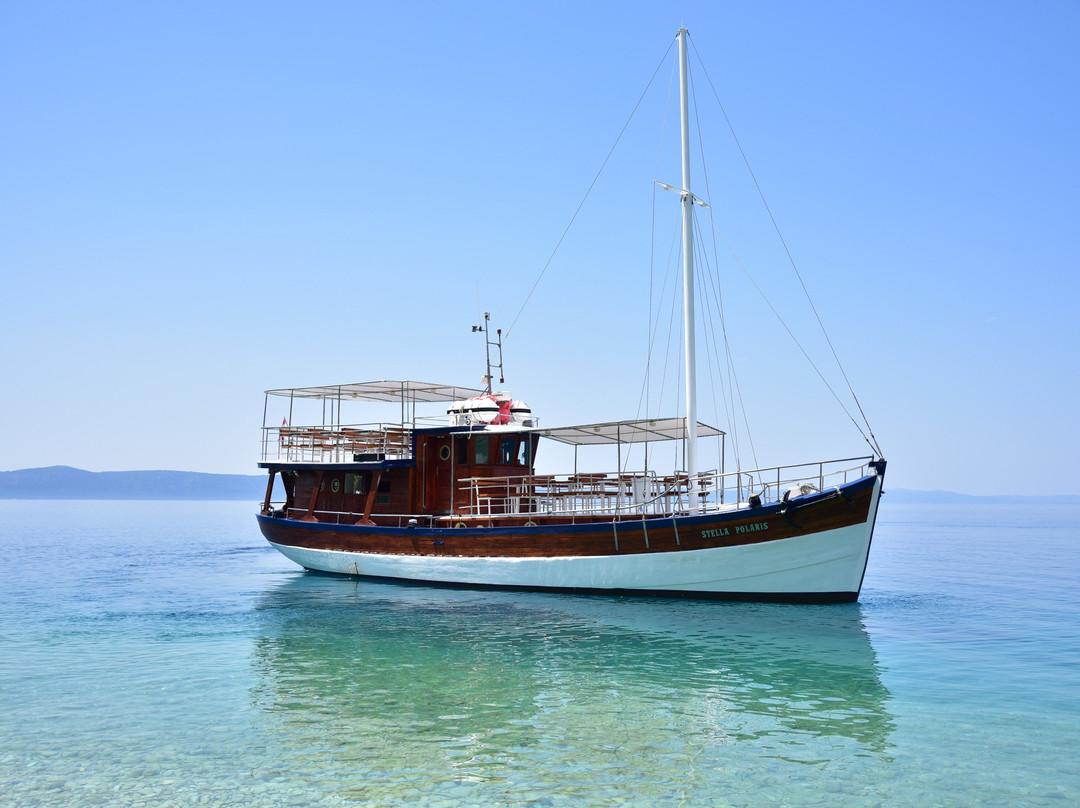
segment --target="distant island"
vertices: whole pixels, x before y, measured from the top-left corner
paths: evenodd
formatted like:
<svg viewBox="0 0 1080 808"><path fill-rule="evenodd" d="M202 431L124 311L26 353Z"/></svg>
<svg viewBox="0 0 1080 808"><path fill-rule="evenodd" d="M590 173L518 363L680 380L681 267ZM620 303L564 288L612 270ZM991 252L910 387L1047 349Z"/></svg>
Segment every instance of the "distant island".
<svg viewBox="0 0 1080 808"><path fill-rule="evenodd" d="M92 472L66 466L51 467L0 472L0 499L104 499L127 500L243 500L260 501L265 494L266 477L262 475L239 475L173 471L124 471Z"/></svg>
<svg viewBox="0 0 1080 808"><path fill-rule="evenodd" d="M264 475L219 474L177 471L126 471L92 472L64 466L0 472L0 499L118 499L173 500L242 500L261 501L265 493L266 479ZM924 491L887 488L884 499L885 503L906 504L1080 504L1080 495L1039 496L999 495L984 496L968 495L945 491Z"/></svg>
<svg viewBox="0 0 1080 808"><path fill-rule="evenodd" d="M883 500L888 503L903 504L1064 504L1076 505L1080 503L1080 496L1076 495L969 495L947 491L927 491L885 488Z"/></svg>

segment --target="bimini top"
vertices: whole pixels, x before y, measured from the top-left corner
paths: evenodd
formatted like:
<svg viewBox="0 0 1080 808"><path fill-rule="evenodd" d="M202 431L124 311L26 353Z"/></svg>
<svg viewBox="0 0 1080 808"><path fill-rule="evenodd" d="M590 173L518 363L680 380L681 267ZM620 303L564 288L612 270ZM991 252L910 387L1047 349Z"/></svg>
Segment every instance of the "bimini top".
<svg viewBox="0 0 1080 808"><path fill-rule="evenodd" d="M447 385L414 381L383 380L379 381L300 388L267 390L265 395L270 395L297 398L387 402L442 402L459 400L487 394L483 390Z"/></svg>
<svg viewBox="0 0 1080 808"><path fill-rule="evenodd" d="M619 421L563 427L535 429L534 434L570 445L588 445L650 442L655 441L681 440L686 437L686 418L668 418ZM698 437L724 435L722 431L698 422Z"/></svg>

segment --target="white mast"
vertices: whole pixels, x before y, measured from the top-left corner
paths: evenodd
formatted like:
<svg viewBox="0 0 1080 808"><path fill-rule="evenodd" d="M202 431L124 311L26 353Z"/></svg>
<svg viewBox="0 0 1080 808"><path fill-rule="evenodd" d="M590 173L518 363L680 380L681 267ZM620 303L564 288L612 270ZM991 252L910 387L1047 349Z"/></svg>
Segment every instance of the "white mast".
<svg viewBox="0 0 1080 808"><path fill-rule="evenodd" d="M694 199L690 187L689 120L688 111L687 28L680 28L678 32L680 71L682 179L682 209L684 313L684 324L687 442L686 461L688 477L689 508L691 513L697 513L699 504L698 489L698 449L697 420L694 297L693 248L692 218Z"/></svg>

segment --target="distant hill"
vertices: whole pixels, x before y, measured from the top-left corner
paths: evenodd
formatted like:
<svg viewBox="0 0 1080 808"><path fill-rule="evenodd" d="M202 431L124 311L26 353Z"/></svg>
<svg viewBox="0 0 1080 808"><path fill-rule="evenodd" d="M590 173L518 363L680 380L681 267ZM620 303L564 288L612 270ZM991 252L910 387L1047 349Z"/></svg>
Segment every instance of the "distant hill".
<svg viewBox="0 0 1080 808"><path fill-rule="evenodd" d="M265 475L237 475L174 471L131 471L91 472L66 466L0 472L0 499L161 499L184 500L261 500L265 493L266 479ZM886 487L885 502L904 504L1080 504L1080 495L1041 496L974 496L945 491L919 491Z"/></svg>
<svg viewBox="0 0 1080 808"><path fill-rule="evenodd" d="M886 486L885 501L889 503L904 504L1080 504L1080 495L1047 495L1043 496L1007 495L969 495L946 491L924 491L890 488Z"/></svg>
<svg viewBox="0 0 1080 808"><path fill-rule="evenodd" d="M236 475L173 471L130 471L92 472L64 466L0 472L0 499L162 499L185 500L261 500L265 493L266 477L262 475Z"/></svg>

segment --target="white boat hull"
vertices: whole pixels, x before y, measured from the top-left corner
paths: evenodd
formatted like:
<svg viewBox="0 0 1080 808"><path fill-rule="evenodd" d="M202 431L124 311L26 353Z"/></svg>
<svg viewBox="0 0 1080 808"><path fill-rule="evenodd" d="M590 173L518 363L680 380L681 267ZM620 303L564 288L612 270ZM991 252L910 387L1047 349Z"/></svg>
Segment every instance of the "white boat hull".
<svg viewBox="0 0 1080 808"><path fill-rule="evenodd" d="M385 554L299 547L271 542L281 553L305 568L329 573L429 583L506 588L628 592L637 591L656 594L792 596L859 592L869 552L881 485L880 478L874 486L870 515L865 522L801 536L735 546L671 552L625 555L523 558Z"/></svg>

